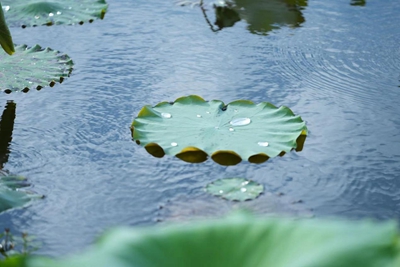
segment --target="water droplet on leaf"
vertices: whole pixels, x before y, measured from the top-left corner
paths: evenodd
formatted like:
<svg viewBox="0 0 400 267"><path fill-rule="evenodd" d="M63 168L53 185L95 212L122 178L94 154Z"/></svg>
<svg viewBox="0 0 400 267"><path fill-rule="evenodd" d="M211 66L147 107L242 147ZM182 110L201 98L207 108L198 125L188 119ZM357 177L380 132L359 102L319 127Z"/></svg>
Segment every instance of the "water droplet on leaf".
<svg viewBox="0 0 400 267"><path fill-rule="evenodd" d="M229 128L229 131L233 132L235 130L233 128Z"/></svg>
<svg viewBox="0 0 400 267"><path fill-rule="evenodd" d="M257 144L260 146L264 146L265 147L269 145L269 143L267 142L258 142Z"/></svg>
<svg viewBox="0 0 400 267"><path fill-rule="evenodd" d="M248 190L245 188L241 188L240 191L242 192L246 192Z"/></svg>
<svg viewBox="0 0 400 267"><path fill-rule="evenodd" d="M175 142L172 142L171 145L172 146L176 146L179 145Z"/></svg>
<svg viewBox="0 0 400 267"><path fill-rule="evenodd" d="M223 190L219 190L219 193L222 194L223 194Z"/></svg>
<svg viewBox="0 0 400 267"><path fill-rule="evenodd" d="M198 119L199 118L203 117L201 115L197 115Z"/></svg>
<svg viewBox="0 0 400 267"><path fill-rule="evenodd" d="M238 118L233 120L229 123L233 126L244 126L250 124L251 120L250 118Z"/></svg>
<svg viewBox="0 0 400 267"><path fill-rule="evenodd" d="M164 118L170 118L173 116L169 113L161 113L161 116Z"/></svg>

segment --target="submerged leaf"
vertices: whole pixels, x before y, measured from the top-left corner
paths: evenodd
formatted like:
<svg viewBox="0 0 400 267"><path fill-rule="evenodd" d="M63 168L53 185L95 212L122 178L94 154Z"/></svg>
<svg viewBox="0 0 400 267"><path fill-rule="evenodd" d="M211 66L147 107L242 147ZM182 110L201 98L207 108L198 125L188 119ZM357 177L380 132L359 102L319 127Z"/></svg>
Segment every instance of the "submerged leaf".
<svg viewBox="0 0 400 267"><path fill-rule="evenodd" d="M21 188L27 187L30 185L25 177L19 176L10 175L6 172L0 169L0 213L13 208L21 207L28 203L28 202L34 198L41 198L43 197L27 190L21 190Z"/></svg>
<svg viewBox="0 0 400 267"><path fill-rule="evenodd" d="M11 34L9 30L5 20L2 6L0 1L0 44L1 46L7 54L11 55L15 52L14 45Z"/></svg>
<svg viewBox="0 0 400 267"><path fill-rule="evenodd" d="M175 156L187 162L196 163L205 161L209 155L213 160L222 165L235 165L243 159L255 163L262 163L270 158L283 155L293 149L301 150L307 133L307 129L304 122L299 116L295 116L289 108L285 107L278 108L271 104L264 102L256 104L250 101L240 100L232 102L226 105L221 101L215 100L207 102L197 95L178 98L174 103L162 102L153 107L149 106L144 106L132 123L132 135L138 144L144 146L149 153L156 157L162 157L166 154Z"/></svg>
<svg viewBox="0 0 400 267"><path fill-rule="evenodd" d="M226 266L233 267L263 267L267 266L280 267L388 267L399 266L400 261L399 232L395 222L377 223L366 221L351 222L345 221L308 220L293 220L281 218L256 218L240 214L223 220L214 220L167 226L131 229L124 228L116 229L104 235L92 249L84 254L67 259L55 261L51 261L40 258L29 258L26 263L26 267L65 267L88 266L105 267L113 266L124 267L137 266L144 267L157 266L170 267L199 266L218 267Z"/></svg>
<svg viewBox="0 0 400 267"><path fill-rule="evenodd" d="M82 24L85 22L92 22L97 19L103 19L108 6L105 0L67 0L57 1L23 0L2 0L3 5L7 7L5 15L10 26L20 26L24 27L43 25L66 24L70 25L77 24Z"/></svg>
<svg viewBox="0 0 400 267"><path fill-rule="evenodd" d="M206 186L206 191L211 194L217 196L230 200L238 201L242 201L254 199L258 197L262 193L264 189L263 185L257 184L256 182L248 180L241 178L227 178L221 179L215 181L211 183Z"/></svg>
<svg viewBox="0 0 400 267"><path fill-rule="evenodd" d="M73 68L73 63L69 56L62 54L58 51L47 48L43 48L38 45L29 48L25 45L16 46L16 53L11 57L6 56L1 50L0 53L0 90L4 91L8 93L15 91L21 91L26 92L32 89L40 89L45 86L54 86L56 82L62 82L64 78L69 76Z"/></svg>

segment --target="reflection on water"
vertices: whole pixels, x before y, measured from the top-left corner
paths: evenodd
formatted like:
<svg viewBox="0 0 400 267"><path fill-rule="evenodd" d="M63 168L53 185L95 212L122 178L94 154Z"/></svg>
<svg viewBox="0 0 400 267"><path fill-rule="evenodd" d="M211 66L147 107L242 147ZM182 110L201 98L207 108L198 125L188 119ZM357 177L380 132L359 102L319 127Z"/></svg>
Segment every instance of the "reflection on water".
<svg viewBox="0 0 400 267"><path fill-rule="evenodd" d="M366 0L351 0L351 1L350 5L355 6L365 6L366 4Z"/></svg>
<svg viewBox="0 0 400 267"><path fill-rule="evenodd" d="M307 0L272 0L268 1L258 0L232 0L213 5L215 12L215 24L219 29L216 29L210 24L211 29L215 31L228 27L232 27L238 21L243 20L248 23L248 29L251 33L265 35L269 32L275 29L278 29L283 26L298 27L305 21L302 11L307 5ZM204 7L201 5L203 12L208 23L209 23Z"/></svg>
<svg viewBox="0 0 400 267"><path fill-rule="evenodd" d="M12 140L12 134L14 126L15 114L16 108L16 104L12 101L7 101L7 103L0 119L0 170L2 170L5 163L7 163L9 156L10 151L9 146Z"/></svg>

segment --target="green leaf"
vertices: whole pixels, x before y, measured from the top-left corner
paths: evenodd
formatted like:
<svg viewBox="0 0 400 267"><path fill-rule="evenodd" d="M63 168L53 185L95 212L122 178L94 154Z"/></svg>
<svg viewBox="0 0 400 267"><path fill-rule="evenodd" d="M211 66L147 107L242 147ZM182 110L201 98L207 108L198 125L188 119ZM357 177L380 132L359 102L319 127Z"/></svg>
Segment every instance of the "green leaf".
<svg viewBox="0 0 400 267"><path fill-rule="evenodd" d="M25 27L43 25L66 24L70 25L77 24L82 24L85 22L92 22L97 19L103 19L108 6L104 0L61 0L57 1L23 0L2 0L2 2L6 11L5 15L10 26L19 26L25 28Z"/></svg>
<svg viewBox="0 0 400 267"><path fill-rule="evenodd" d="M400 253L398 228L395 222L377 223L366 221L352 222L346 221L296 220L272 218L262 219L241 215L222 220L146 228L128 229L124 228L114 230L105 234L91 250L79 256L64 260L52 261L35 258L29 260L27 266L32 267L67 267L71 266L122 267L148 267L152 266L175 267L201 267L205 266L212 267L228 266L233 267L263 267L267 266L280 267L391 267L398 266Z"/></svg>
<svg viewBox="0 0 400 267"><path fill-rule="evenodd" d="M43 198L43 196L24 190L20 190L21 188L26 187L30 185L25 177L20 176L10 175L6 172L0 169L0 213L13 208L22 207L33 199L39 198Z"/></svg>
<svg viewBox="0 0 400 267"><path fill-rule="evenodd" d="M15 54L11 57L8 57L0 50L0 89L8 93L15 91L21 91L26 92L32 89L40 89L45 86L54 86L56 82L62 82L64 78L69 76L73 68L73 63L69 56L62 54L58 51L47 48L43 48L38 45L29 48L25 45L17 45Z"/></svg>
<svg viewBox="0 0 400 267"><path fill-rule="evenodd" d="M211 194L217 196L230 200L238 201L242 201L254 199L258 197L262 193L264 189L263 185L257 184L256 182L248 180L241 178L226 178L224 179L220 179L208 184L206 187L206 191Z"/></svg>
<svg viewBox="0 0 400 267"><path fill-rule="evenodd" d="M11 34L8 27L4 17L3 9L0 1L0 44L1 46L7 54L11 55L15 52L14 45Z"/></svg>
<svg viewBox="0 0 400 267"><path fill-rule="evenodd" d="M205 161L209 155L218 163L222 165L234 165L244 159L254 163L262 163L270 158L283 155L293 149L301 150L307 133L307 129L304 122L299 116L295 116L289 108L285 107L278 108L271 104L264 102L255 105L252 101L240 100L226 104L218 100L206 101L197 95L178 98L174 103L162 102L153 107L145 105L134 120L131 127L133 139L155 157L162 157L166 154L176 156L185 161L195 163Z"/></svg>

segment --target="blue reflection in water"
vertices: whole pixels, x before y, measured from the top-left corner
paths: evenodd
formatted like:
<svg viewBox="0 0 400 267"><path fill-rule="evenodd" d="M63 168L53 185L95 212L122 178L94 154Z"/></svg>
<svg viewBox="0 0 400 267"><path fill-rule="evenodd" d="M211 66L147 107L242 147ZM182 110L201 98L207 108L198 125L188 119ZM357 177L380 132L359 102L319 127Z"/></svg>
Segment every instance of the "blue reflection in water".
<svg viewBox="0 0 400 267"><path fill-rule="evenodd" d="M76 64L72 76L61 85L26 94L2 95L1 100L13 99L18 105L8 163L4 167L14 173L27 176L34 186L34 190L48 196L25 209L14 210L0 215L0 227L7 226L36 235L43 243L41 253L56 255L79 251L105 229L117 225L139 225L152 224L173 214L189 215L198 210L209 209L207 203L197 204L204 196L203 187L209 182L220 178L241 176L263 184L268 192L252 204L257 212L282 212L299 215L312 209L315 216L340 215L352 217L399 218L400 128L398 91L400 67L399 33L400 18L396 12L400 7L399 1L370 2L362 8L349 5L348 1L331 2L313 1L300 11L305 20L297 29L281 25L264 36L249 33L249 24L243 21L216 33L210 31L199 8L181 7L169 1L116 1L109 1L109 12L103 21L75 27L62 26L12 29L14 41L32 46L37 43L68 53ZM131 140L129 126L143 105L174 100L181 95L197 94L208 100L219 99L227 103L237 99L248 99L257 102L265 101L289 107L306 121L310 132L302 153L293 152L260 165L244 163L231 167L221 167L210 161L200 164L189 164L172 157L154 158ZM225 213L227 205L215 202L213 214ZM266 207L263 200L279 204Z"/></svg>

